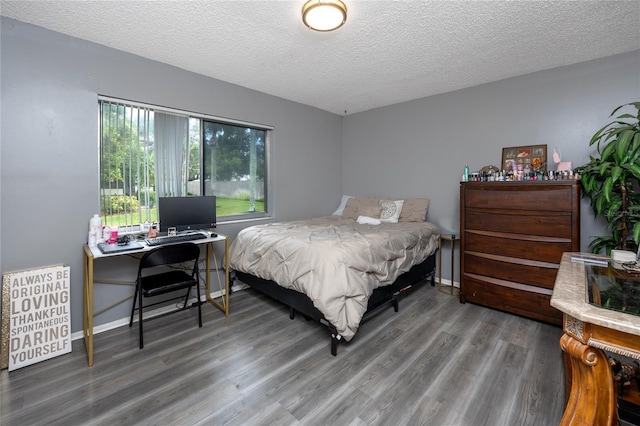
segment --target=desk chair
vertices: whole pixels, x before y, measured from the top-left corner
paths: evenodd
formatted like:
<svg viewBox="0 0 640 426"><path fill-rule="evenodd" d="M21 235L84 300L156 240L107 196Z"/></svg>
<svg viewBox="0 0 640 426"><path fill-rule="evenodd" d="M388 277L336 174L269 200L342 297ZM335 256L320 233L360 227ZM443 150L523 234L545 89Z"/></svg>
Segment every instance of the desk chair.
<svg viewBox="0 0 640 426"><path fill-rule="evenodd" d="M180 290L186 289L183 306L147 320L186 310L191 288L195 286L197 294L198 317L199 327L202 327L202 321L199 285L199 273L198 262L200 250L196 244L190 243L181 243L162 246L156 248L146 253L141 257L136 282L136 291L134 296L129 327L132 326L135 309L139 314L139 348L143 349L143 309L152 306L167 302L169 300L181 299L183 295L143 306L143 298L149 298ZM181 269L159 269L164 272L150 274L149 271L161 267L175 267L182 263Z"/></svg>

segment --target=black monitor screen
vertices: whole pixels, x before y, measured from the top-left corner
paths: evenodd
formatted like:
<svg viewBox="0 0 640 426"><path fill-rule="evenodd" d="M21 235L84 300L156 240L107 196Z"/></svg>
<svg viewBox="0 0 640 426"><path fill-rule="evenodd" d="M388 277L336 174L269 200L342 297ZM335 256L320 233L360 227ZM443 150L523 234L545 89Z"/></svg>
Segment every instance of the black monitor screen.
<svg viewBox="0 0 640 426"><path fill-rule="evenodd" d="M167 232L168 228L175 227L178 232L188 230L204 230L216 227L216 196L195 196L193 197L160 197L158 201L160 232Z"/></svg>

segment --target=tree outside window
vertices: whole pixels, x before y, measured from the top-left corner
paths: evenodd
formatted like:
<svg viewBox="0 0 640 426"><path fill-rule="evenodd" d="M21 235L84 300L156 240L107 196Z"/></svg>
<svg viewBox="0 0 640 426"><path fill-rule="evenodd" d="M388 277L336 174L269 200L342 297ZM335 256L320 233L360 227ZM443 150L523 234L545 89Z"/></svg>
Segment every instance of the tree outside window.
<svg viewBox="0 0 640 426"><path fill-rule="evenodd" d="M100 208L104 224L125 226L157 221L157 196L187 196L216 195L218 221L266 216L266 150L270 129L230 123L195 114L160 111L157 107L100 99ZM162 125L156 125L156 121L161 119Z"/></svg>

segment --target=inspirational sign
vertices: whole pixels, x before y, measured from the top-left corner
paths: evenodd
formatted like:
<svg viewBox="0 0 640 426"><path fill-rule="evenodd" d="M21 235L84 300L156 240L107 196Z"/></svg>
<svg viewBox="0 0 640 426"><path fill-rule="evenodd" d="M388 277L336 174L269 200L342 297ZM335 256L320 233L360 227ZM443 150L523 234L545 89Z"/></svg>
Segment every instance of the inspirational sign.
<svg viewBox="0 0 640 426"><path fill-rule="evenodd" d="M10 273L3 275L2 300L2 368L13 370L64 354L71 352L70 305L70 267L56 266Z"/></svg>

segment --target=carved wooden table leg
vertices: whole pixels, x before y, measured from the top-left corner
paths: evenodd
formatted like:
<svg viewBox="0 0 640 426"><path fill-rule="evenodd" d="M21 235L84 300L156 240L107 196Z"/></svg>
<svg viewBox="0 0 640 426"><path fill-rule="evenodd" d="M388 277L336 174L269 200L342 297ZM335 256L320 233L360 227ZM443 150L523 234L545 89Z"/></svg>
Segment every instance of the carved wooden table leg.
<svg viewBox="0 0 640 426"><path fill-rule="evenodd" d="M560 340L561 348L568 356L571 366L571 388L568 402L560 425L617 425L617 417L613 384L613 379L607 355L600 349L591 347L564 333Z"/></svg>

